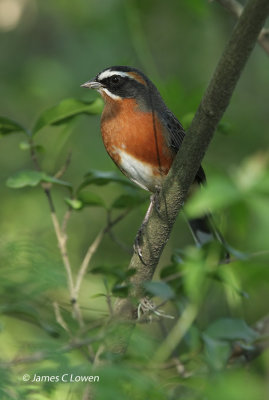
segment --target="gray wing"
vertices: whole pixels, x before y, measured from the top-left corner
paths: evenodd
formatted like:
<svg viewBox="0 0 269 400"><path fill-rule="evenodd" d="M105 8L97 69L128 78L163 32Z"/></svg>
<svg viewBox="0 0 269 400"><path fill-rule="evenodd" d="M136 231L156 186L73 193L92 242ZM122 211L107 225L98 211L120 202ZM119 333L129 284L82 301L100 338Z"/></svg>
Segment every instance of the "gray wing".
<svg viewBox="0 0 269 400"><path fill-rule="evenodd" d="M167 135L166 139L169 147L176 153L177 153L182 143L185 136L185 132L181 124L170 110L167 110L163 113L161 113L161 119L163 124L167 131ZM206 184L206 177L203 169L201 165L196 176L195 181L200 184Z"/></svg>
<svg viewBox="0 0 269 400"><path fill-rule="evenodd" d="M166 110L165 112L160 113L161 115L160 116L163 124L167 131L167 135L166 139L168 145L176 154L179 149L182 143L185 136L185 132L182 125L181 124L170 110Z"/></svg>

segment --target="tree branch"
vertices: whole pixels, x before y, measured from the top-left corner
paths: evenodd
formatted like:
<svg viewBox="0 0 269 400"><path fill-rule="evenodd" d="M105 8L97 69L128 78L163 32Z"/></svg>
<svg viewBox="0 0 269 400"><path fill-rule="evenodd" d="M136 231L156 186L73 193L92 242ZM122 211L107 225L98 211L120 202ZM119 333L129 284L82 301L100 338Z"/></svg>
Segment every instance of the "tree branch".
<svg viewBox="0 0 269 400"><path fill-rule="evenodd" d="M229 11L235 16L239 18L242 13L243 9L243 6L236 0L215 0L219 3ZM269 55L269 29L265 29L263 28L260 32L260 33L258 37L258 42L268 55Z"/></svg>
<svg viewBox="0 0 269 400"><path fill-rule="evenodd" d="M194 118L187 134L165 181L160 195L158 212L154 209L146 227L143 231L143 241L141 249L145 266L141 261L138 255L134 253L130 263L130 267L136 269L136 274L130 279L133 286L131 297L140 298L144 295L143 282L152 279L154 273L179 211L183 203L215 131L216 127L227 107L241 73L252 51L269 11L269 0L249 0L236 25L220 59L215 71ZM117 316L131 320L137 317L130 299L122 299L117 306Z"/></svg>

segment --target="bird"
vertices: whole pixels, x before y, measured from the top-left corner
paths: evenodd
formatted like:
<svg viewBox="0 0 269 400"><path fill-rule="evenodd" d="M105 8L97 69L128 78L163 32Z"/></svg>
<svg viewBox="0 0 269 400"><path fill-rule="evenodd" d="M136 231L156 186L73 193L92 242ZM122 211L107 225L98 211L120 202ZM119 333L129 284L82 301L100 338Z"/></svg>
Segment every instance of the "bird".
<svg viewBox="0 0 269 400"><path fill-rule="evenodd" d="M182 125L171 110L167 107L156 86L143 72L136 68L128 66L113 66L104 69L92 79L82 84L81 87L93 89L100 93L104 101L104 107L101 118L101 132L104 145L108 154L117 166L130 180L143 189L153 193L148 211L142 225L146 223L154 204L154 195L160 191L164 180L183 141L186 134ZM224 245L224 239L212 222L211 215L208 213L198 218L187 219L196 245L200 247L216 239ZM193 185L205 185L206 177L203 167L199 166Z"/></svg>

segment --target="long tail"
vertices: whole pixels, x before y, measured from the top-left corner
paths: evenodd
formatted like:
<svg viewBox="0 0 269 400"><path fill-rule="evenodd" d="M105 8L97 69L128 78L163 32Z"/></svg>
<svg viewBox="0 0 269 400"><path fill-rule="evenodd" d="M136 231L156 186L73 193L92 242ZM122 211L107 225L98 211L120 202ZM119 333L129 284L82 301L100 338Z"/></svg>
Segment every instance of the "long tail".
<svg viewBox="0 0 269 400"><path fill-rule="evenodd" d="M197 246L201 247L206 244L215 241L215 240L221 243L225 253L224 256L225 261L228 262L230 258L229 249L228 251L229 246L224 239L222 235L216 226L213 219L212 214L208 213L198 218L187 219L192 235ZM205 174L201 166L196 177L196 183L200 186L206 184L206 179Z"/></svg>

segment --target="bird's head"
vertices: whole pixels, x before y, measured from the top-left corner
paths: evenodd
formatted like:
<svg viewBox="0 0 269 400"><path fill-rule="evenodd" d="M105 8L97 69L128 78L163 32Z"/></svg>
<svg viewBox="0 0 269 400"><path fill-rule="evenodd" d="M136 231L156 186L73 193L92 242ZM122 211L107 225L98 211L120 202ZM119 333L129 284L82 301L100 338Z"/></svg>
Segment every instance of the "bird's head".
<svg viewBox="0 0 269 400"><path fill-rule="evenodd" d="M97 90L106 101L119 101L128 98L135 99L139 102L141 102L145 105L149 105L151 92L153 93L157 90L150 80L140 71L135 68L124 66L116 66L108 68L97 74L95 78L81 85L83 87Z"/></svg>

